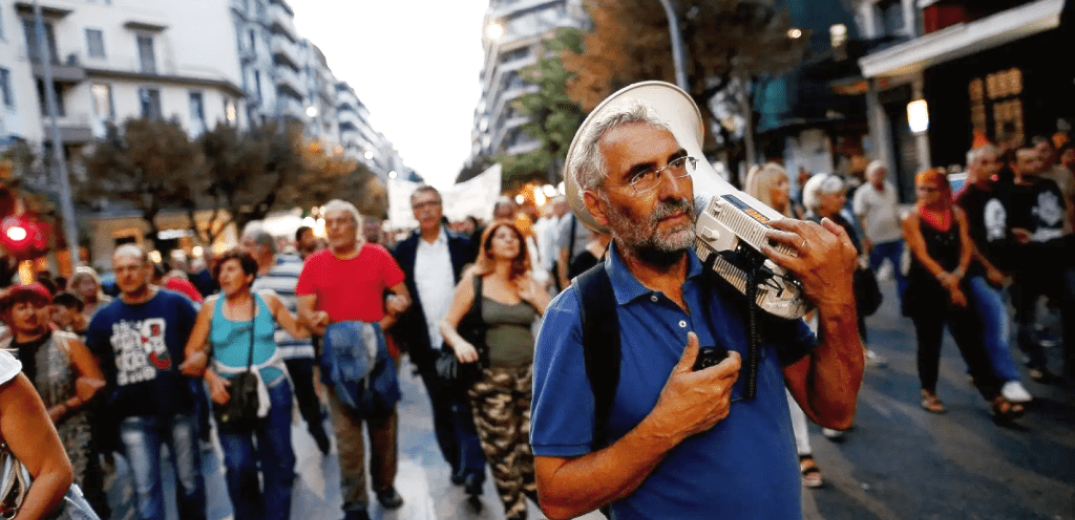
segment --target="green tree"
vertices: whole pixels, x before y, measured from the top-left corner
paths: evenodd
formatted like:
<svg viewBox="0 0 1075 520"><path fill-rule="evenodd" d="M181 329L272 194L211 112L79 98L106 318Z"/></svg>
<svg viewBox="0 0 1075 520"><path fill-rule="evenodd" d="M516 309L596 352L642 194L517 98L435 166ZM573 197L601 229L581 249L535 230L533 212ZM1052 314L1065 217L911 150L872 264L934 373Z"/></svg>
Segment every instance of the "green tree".
<svg viewBox="0 0 1075 520"><path fill-rule="evenodd" d="M122 129L110 124L105 138L95 143L92 151L86 158L86 180L77 184L75 192L81 201L93 204L102 199L109 201L124 201L134 206L150 229L150 237L156 241L159 231L155 218L165 209L190 209L195 207L197 195L204 189L203 176L199 174L202 167L202 156L199 149L176 122L142 118L126 120Z"/></svg>
<svg viewBox="0 0 1075 520"><path fill-rule="evenodd" d="M564 28L557 31L556 36L543 42L543 57L534 64L521 70L520 75L524 81L540 86L538 91L521 95L514 103L522 114L529 116L530 121L521 127L523 133L541 143L539 148L530 152L506 158L503 162L505 182L543 177L553 184L560 180L560 173L571 141L585 115L580 105L567 95L567 84L575 75L564 66L561 54L566 53L578 54L582 52L582 33L576 29Z"/></svg>

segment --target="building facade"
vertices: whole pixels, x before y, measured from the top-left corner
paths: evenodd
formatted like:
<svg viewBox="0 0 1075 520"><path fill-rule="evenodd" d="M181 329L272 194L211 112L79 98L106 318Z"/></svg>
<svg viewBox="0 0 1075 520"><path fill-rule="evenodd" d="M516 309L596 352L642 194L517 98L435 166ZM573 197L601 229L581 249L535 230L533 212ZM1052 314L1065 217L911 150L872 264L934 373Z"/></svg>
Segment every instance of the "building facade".
<svg viewBox="0 0 1075 520"><path fill-rule="evenodd" d="M965 155L977 136L995 142L1005 151L1024 145L1035 135L1050 136L1058 132L1069 132L1075 119L1075 72L1064 52L1072 46L1071 29L1059 27L1065 0L978 2L967 0L918 0L911 9L902 9L903 27L914 27L911 36L865 56L858 61L869 83L868 110L871 137L877 146L877 156L888 163L905 200L913 200L913 173L936 165L957 172L965 167ZM863 2L864 10L873 3Z"/></svg>
<svg viewBox="0 0 1075 520"><path fill-rule="evenodd" d="M567 27L582 28L588 19L580 0L491 0L485 16L483 42L485 64L480 74L482 93L475 111L472 138L471 162L480 157L491 157L500 153L515 155L532 151L541 145L538 141L523 134L520 128L530 120L512 102L526 93L535 91L538 87L522 80L520 70L537 62L545 52L542 41L555 35L556 29Z"/></svg>

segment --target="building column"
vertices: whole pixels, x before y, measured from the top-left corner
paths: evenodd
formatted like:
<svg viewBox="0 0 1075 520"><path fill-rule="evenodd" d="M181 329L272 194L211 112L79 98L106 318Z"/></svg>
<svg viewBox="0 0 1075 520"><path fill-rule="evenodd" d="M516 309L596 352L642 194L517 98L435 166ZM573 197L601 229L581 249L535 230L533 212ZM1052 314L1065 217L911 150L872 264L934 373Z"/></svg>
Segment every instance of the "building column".
<svg viewBox="0 0 1075 520"><path fill-rule="evenodd" d="M932 167L929 133L928 128L926 131L915 134L915 141L917 153L918 165L918 172ZM924 79L921 73L912 81L912 100L925 99L923 85L924 87Z"/></svg>
<svg viewBox="0 0 1075 520"><path fill-rule="evenodd" d="M897 172L896 165L892 154L893 146L890 123L888 116L879 100L877 81L870 79L866 95L868 128L870 132L871 142L870 149L866 151L868 156L883 162L889 172Z"/></svg>

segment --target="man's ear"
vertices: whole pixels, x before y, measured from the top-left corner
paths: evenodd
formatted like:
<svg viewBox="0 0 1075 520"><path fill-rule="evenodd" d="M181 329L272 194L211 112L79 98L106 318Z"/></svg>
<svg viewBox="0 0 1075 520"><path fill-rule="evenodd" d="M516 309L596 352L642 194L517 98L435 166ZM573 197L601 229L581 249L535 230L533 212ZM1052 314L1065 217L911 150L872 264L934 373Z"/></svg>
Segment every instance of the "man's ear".
<svg viewBox="0 0 1075 520"><path fill-rule="evenodd" d="M583 192L584 202L588 211L593 218L596 224L602 227L608 227L608 219L607 215L608 209L608 204L606 200L602 198L593 190L587 190Z"/></svg>

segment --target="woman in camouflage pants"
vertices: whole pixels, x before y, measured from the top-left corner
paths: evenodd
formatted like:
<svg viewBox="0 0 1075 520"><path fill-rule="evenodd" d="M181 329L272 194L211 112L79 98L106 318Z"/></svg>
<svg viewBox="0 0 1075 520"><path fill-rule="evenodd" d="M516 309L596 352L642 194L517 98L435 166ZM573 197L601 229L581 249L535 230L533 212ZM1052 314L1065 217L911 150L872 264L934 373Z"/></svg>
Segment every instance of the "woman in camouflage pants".
<svg viewBox="0 0 1075 520"><path fill-rule="evenodd" d="M459 335L456 327L477 299L481 299L481 316L486 328L482 377L469 391L475 422L484 452L493 469L494 481L505 507L507 519L526 519L525 495L537 501L533 456L529 443L532 368L534 340L530 327L548 304L549 296L541 286L530 277L529 259L524 238L519 230L509 221L493 221L484 232L476 267L466 273L457 286L453 302L441 326L443 336L461 363L478 362L480 357L476 348ZM481 283L475 284L474 277L480 277Z"/></svg>

